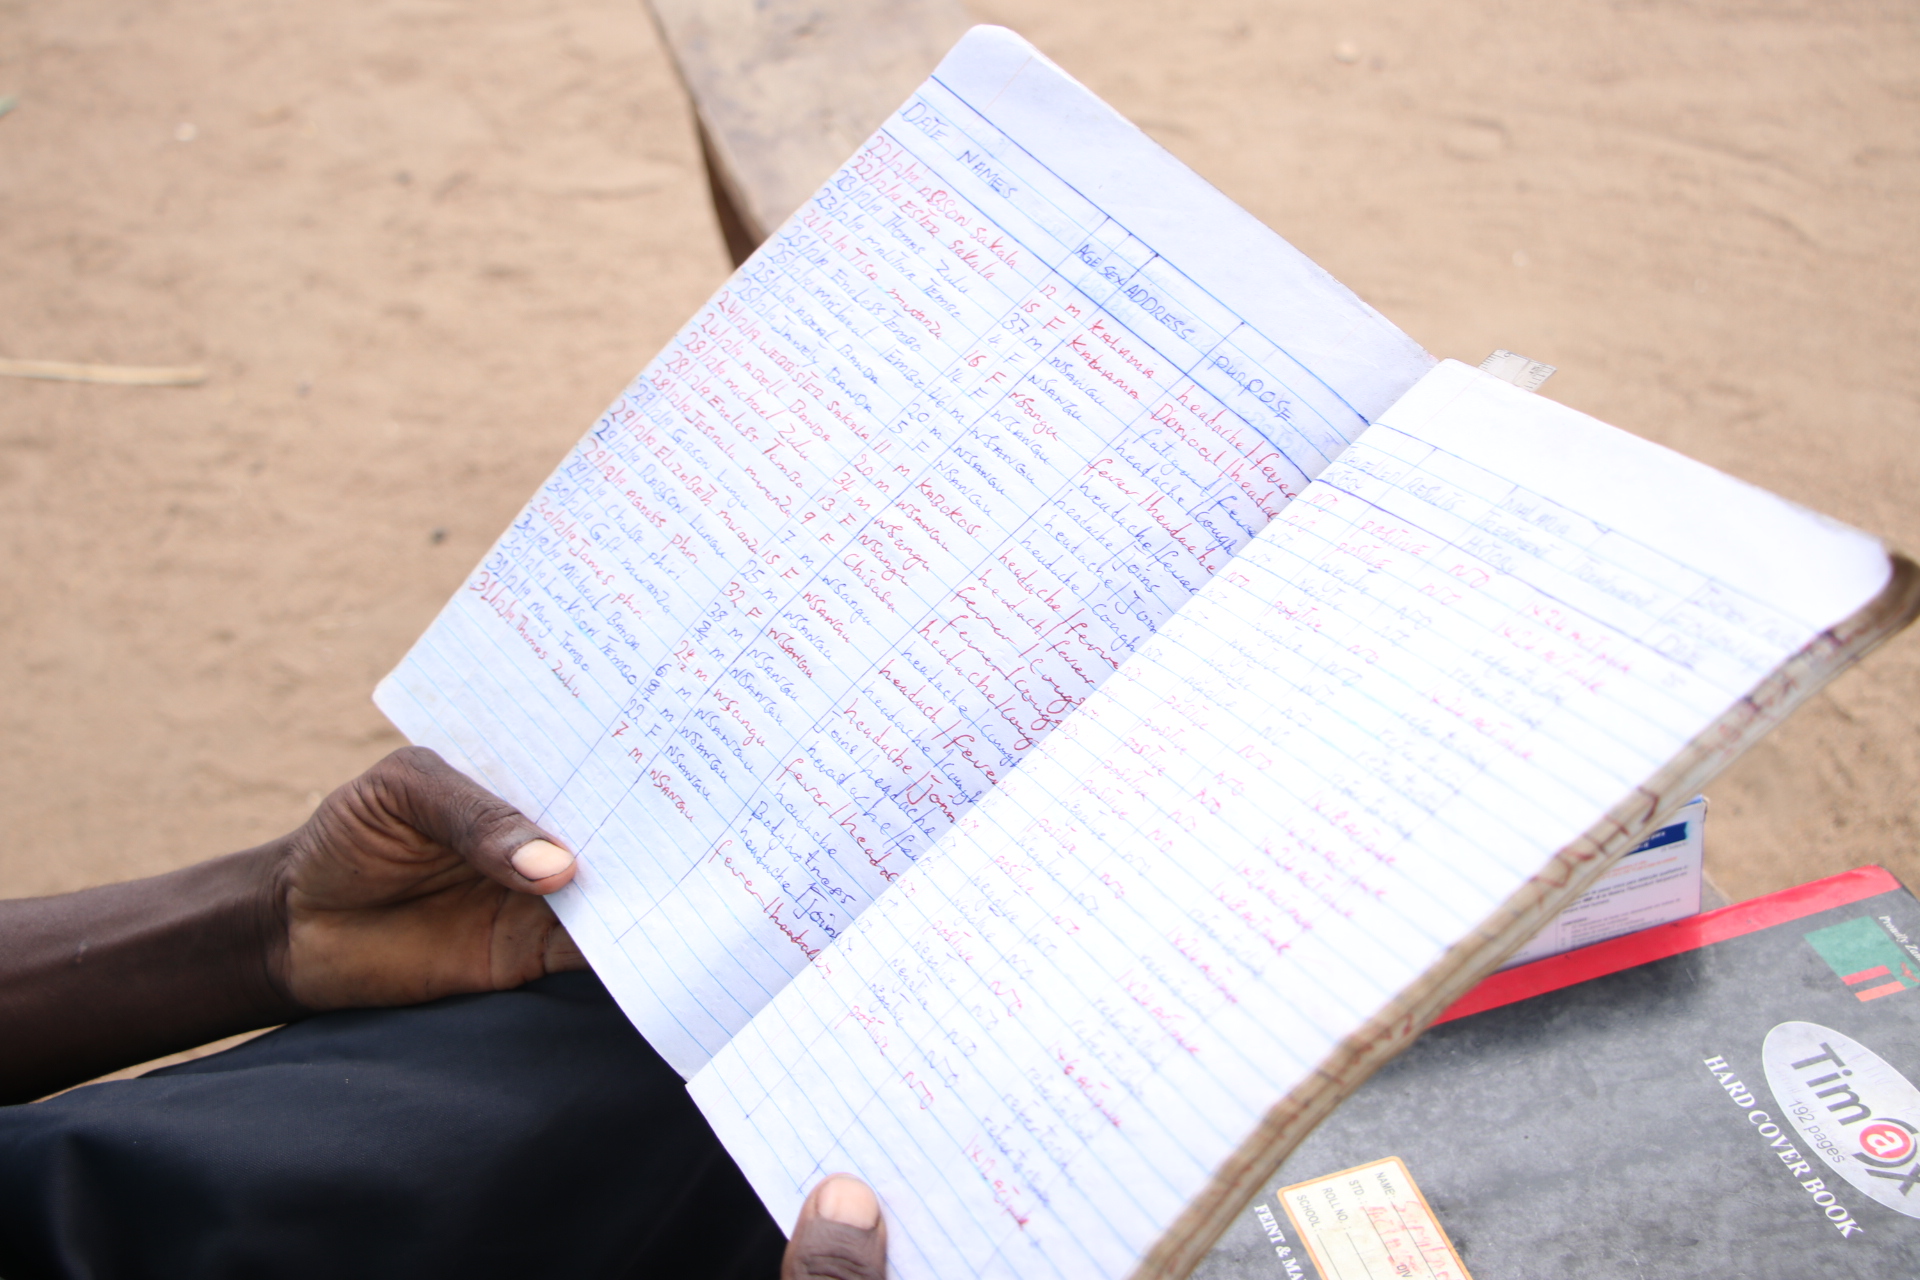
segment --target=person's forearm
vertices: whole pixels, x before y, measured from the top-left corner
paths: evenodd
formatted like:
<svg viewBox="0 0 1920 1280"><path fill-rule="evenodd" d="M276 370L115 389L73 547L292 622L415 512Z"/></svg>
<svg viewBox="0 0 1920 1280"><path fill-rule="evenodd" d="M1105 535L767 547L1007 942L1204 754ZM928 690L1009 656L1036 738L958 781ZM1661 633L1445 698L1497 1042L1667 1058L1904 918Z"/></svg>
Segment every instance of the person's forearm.
<svg viewBox="0 0 1920 1280"><path fill-rule="evenodd" d="M103 1073L233 1034L298 1018L306 1012L285 995L275 974L284 963L285 929L276 885L281 841L207 862L166 875L51 897L0 902L0 1103L24 1102Z"/></svg>

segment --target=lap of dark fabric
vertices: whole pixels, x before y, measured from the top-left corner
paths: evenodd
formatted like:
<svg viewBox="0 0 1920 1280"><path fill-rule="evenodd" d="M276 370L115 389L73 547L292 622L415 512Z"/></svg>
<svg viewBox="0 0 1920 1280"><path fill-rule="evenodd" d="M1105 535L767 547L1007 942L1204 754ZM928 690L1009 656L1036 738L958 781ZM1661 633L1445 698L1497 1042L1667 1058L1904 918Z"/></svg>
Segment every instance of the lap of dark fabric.
<svg viewBox="0 0 1920 1280"><path fill-rule="evenodd" d="M212 1056L129 1080L88 1086L40 1103L0 1108L0 1278L114 1280L150 1277L440 1277L706 1277L772 1280L785 1239L698 1112L675 1074L634 1030L594 976L577 973L546 977L513 992L451 998L415 1008L323 1014Z"/></svg>

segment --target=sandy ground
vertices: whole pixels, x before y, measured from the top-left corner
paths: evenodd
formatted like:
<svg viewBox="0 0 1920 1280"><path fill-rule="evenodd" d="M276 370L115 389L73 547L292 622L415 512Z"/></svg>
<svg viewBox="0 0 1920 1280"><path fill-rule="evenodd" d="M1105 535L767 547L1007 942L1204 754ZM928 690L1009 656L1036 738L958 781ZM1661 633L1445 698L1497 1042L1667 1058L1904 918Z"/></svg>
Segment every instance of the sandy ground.
<svg viewBox="0 0 1920 1280"><path fill-rule="evenodd" d="M367 696L567 446L726 272L684 103L638 0L244 0L0 0L0 93L20 100L0 121L0 356L209 367L192 390L0 382L0 815L0 895L46 893L164 869L288 830L326 790L399 743ZM1014 26L1436 352L1476 360L1501 345L1562 366L1546 393L1920 551L1915 202L1920 189L1920 41L1911 4L1669 3L1522 5L1480 0L1303 3L978 0L978 16ZM1710 868L1736 898L1877 860L1920 885L1920 635L1896 642L1831 688L1711 790Z"/></svg>

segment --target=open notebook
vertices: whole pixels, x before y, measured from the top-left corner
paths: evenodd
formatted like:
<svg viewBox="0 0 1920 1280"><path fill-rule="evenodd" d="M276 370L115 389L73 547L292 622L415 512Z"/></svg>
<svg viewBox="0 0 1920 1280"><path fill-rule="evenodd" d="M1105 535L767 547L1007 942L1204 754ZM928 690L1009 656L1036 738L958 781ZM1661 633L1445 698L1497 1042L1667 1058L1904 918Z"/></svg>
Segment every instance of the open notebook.
<svg viewBox="0 0 1920 1280"><path fill-rule="evenodd" d="M1872 539L1416 345L1008 31L977 27L874 138L725 285L569 455L375 697L396 724L534 815L582 854L582 874L555 905L622 1007L676 1069L776 1217L787 1223L822 1172L851 1169L880 1190L900 1277L1181 1275L1317 1118L1792 706L1920 609L1915 573Z"/></svg>

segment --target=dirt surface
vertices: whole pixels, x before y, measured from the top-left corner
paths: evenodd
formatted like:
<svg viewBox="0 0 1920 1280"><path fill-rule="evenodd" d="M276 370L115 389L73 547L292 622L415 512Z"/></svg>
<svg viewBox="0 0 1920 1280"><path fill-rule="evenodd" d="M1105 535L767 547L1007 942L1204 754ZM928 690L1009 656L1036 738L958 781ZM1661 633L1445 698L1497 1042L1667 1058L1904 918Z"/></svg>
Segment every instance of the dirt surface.
<svg viewBox="0 0 1920 1280"><path fill-rule="evenodd" d="M0 93L20 100L0 121L0 357L208 366L199 388L126 388L0 380L0 808L13 834L0 850L0 895L43 893L162 870L290 829L326 790L399 743L367 696L569 444L726 272L685 104L638 0L399 0L298 5L272 0L0 0ZM1920 11L1901 3L1514 5L1488 0L1298 3L978 0L976 14L1019 30L1437 353L1475 360L1500 345L1561 366L1545 393L1920 551L1916 197L1920 197ZM1736 898L1877 860L1920 886L1920 634L1898 640L1838 683L1711 789L1710 868Z"/></svg>

